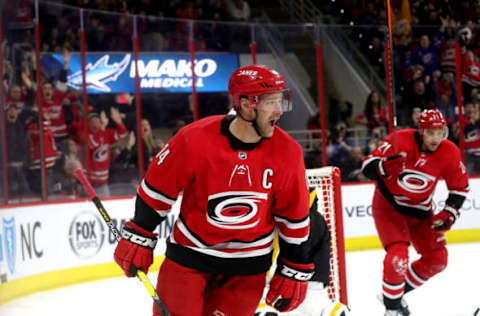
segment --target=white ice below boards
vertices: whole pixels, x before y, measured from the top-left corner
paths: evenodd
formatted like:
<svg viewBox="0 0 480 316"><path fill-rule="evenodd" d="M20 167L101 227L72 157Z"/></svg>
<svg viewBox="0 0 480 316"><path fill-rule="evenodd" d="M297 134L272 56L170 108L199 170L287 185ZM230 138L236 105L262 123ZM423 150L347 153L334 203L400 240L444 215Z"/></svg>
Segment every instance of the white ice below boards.
<svg viewBox="0 0 480 316"><path fill-rule="evenodd" d="M142 285L137 279L117 278L81 284L35 294L0 305L0 316L37 316L41 315L58 316L79 316L92 315L96 316L115 315L151 315L152 302ZM433 278L422 287L406 295L413 316L473 316L474 311L480 306L480 264L480 243L448 244L449 256L449 265L446 270ZM353 316L383 316L384 308L376 297L380 290L383 265L383 250L347 252L347 274L349 300ZM153 272L149 278L156 281L156 276ZM416 254L412 250L410 258L416 258Z"/></svg>

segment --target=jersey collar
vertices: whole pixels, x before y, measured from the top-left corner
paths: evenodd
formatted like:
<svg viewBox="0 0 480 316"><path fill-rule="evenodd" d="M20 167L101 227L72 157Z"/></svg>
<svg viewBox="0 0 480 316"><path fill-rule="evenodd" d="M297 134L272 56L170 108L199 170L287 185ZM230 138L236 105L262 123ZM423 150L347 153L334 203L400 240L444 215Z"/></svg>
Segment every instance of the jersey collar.
<svg viewBox="0 0 480 316"><path fill-rule="evenodd" d="M236 151L237 150L243 150L250 151L257 147L261 142L262 142L263 138L259 141L255 143L247 143L243 142L237 138L230 132L229 127L235 117L234 115L227 115L222 119L221 124L221 134L227 137L228 140L231 148Z"/></svg>

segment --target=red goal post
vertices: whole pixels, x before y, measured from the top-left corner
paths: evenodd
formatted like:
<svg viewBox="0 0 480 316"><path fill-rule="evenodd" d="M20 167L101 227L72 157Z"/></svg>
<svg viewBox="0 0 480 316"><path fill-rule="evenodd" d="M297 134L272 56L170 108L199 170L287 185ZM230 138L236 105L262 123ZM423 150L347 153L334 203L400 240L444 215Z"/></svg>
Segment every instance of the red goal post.
<svg viewBox="0 0 480 316"><path fill-rule="evenodd" d="M306 169L306 175L307 183L310 188L316 188L318 200L318 210L324 217L327 223L331 238L330 247L330 277L328 289L329 297L334 301L339 301L348 306L345 259L345 251L342 206L340 169L336 167L323 167L315 169Z"/></svg>

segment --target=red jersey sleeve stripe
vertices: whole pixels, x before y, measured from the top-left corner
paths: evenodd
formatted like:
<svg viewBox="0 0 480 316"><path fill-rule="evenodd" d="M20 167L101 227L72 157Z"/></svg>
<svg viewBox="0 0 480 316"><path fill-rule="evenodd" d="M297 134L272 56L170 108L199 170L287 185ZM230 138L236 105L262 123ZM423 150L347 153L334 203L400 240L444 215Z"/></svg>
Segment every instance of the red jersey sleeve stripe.
<svg viewBox="0 0 480 316"><path fill-rule="evenodd" d="M166 204L173 205L175 202L177 200L167 195L156 190L144 179L141 184L141 187L144 193L151 199L160 201Z"/></svg>
<svg viewBox="0 0 480 316"><path fill-rule="evenodd" d="M290 237L283 234L281 233L283 232L279 231L279 236L286 242L290 244L300 244L308 240L308 230L307 233L304 237Z"/></svg>
<svg viewBox="0 0 480 316"><path fill-rule="evenodd" d="M281 223L285 225L288 229L297 229L307 227L309 226L310 219L311 218L307 217L299 221L292 221L278 216L274 216L274 218L277 223Z"/></svg>
<svg viewBox="0 0 480 316"><path fill-rule="evenodd" d="M452 194L456 194L462 196L467 197L470 189L469 188L468 186L466 189L465 187L465 189L461 191L457 190L450 190L449 193Z"/></svg>

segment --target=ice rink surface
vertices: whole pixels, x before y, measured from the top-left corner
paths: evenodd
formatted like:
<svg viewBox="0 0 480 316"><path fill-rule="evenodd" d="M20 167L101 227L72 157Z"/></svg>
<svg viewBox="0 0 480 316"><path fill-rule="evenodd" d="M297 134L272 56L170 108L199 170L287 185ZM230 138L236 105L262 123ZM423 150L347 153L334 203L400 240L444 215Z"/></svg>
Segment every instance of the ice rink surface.
<svg viewBox="0 0 480 316"><path fill-rule="evenodd" d="M39 293L23 298L12 301L0 306L0 316L84 316L88 315L99 316L117 315L136 316L151 315L152 300L143 286L137 279L117 278L86 283ZM480 306L480 243L449 244L449 265L445 271L433 278L422 287L406 295L413 316L472 316L476 308ZM382 316L384 312L383 306L376 297L380 292L383 255L383 249L382 250L347 252L347 277L349 302L354 316ZM156 274L152 272L149 276L152 282L156 282ZM415 259L416 255L413 251L410 258Z"/></svg>

